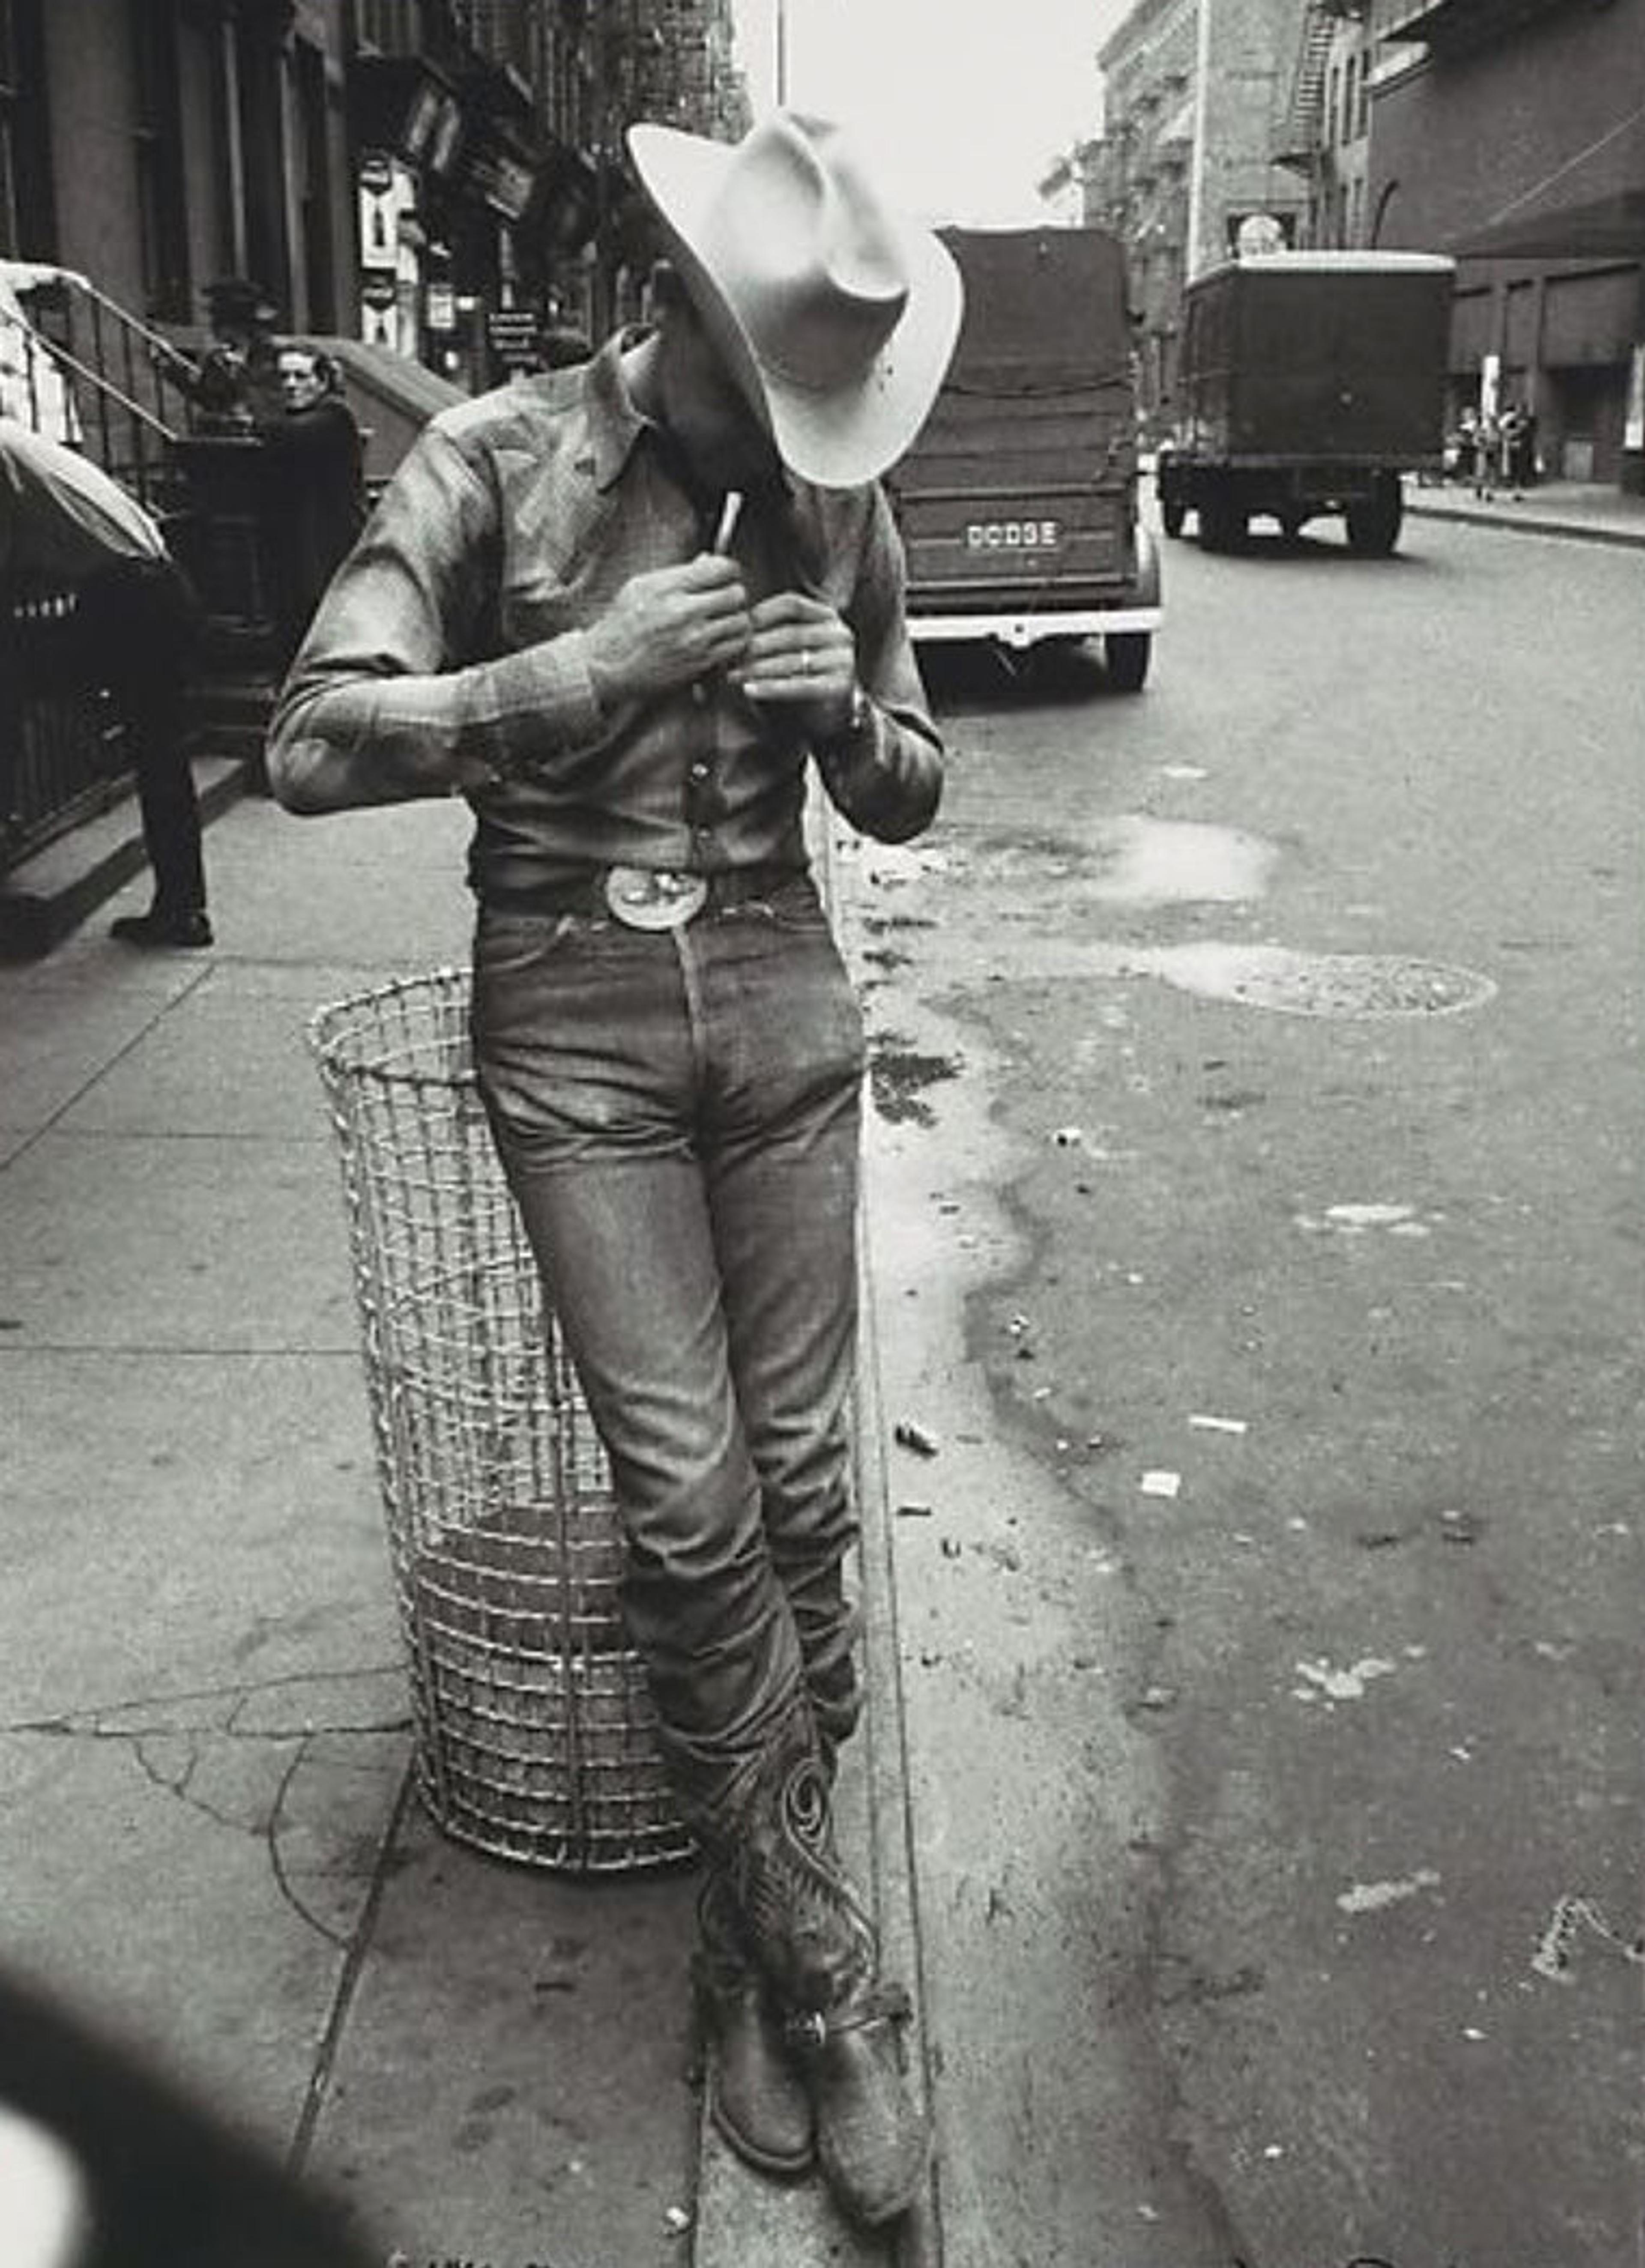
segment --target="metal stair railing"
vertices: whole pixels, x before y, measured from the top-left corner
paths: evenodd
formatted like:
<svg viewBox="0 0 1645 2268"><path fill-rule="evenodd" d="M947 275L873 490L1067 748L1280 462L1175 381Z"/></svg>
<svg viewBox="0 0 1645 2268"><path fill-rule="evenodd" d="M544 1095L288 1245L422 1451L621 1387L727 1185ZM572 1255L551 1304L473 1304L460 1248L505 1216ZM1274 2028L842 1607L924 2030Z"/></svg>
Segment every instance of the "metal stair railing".
<svg viewBox="0 0 1645 2268"><path fill-rule="evenodd" d="M110 475L159 521L205 602L209 632L260 633L262 604L256 529L243 511L227 511L191 469L191 455L212 445L196 439L190 409L202 366L193 355L71 270L34 271L41 280L20 281L12 271L12 290L0 294L0 407L34 430L73 446ZM123 795L129 784L125 746L96 687L24 681L14 664L40 644L54 617L73 609L74 593L0 575L0 879L50 841ZM219 664L208 639L200 689L214 683Z"/></svg>
<svg viewBox="0 0 1645 2268"><path fill-rule="evenodd" d="M124 308L84 277L66 269L28 292L41 303L38 318L15 313L0 299L0 322L12 333L13 371L20 370L23 421L77 446L160 516L178 507L178 473L172 448L188 427L187 403L198 366L173 341Z"/></svg>

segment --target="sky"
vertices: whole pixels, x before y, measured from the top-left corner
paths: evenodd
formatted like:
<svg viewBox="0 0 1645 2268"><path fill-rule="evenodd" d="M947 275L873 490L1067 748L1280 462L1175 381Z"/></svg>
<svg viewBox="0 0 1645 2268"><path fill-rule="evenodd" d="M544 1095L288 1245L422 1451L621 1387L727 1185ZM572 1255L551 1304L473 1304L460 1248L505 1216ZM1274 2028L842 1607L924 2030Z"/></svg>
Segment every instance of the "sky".
<svg viewBox="0 0 1645 2268"><path fill-rule="evenodd" d="M774 100L778 11L782 9L788 101L830 115L853 129L893 198L924 218L985 225L1044 220L1047 211L1036 189L1056 158L1101 127L1102 86L1095 53L1128 11L1129 0L734 0L739 55L756 114Z"/></svg>

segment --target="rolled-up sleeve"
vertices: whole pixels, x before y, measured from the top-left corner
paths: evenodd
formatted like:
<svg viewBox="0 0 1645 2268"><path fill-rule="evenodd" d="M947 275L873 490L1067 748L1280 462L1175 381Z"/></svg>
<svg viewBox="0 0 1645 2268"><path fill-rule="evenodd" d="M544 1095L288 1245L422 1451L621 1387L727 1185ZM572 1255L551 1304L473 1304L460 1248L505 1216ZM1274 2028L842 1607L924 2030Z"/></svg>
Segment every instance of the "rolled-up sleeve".
<svg viewBox="0 0 1645 2268"><path fill-rule="evenodd" d="M267 762L273 792L292 811L315 812L438 796L479 783L489 768L587 741L599 730L600 711L580 630L500 656L490 615L497 602L500 546L498 496L485 461L476 462L438 423L426 431L401 465L358 543L332 581L282 689L269 730Z"/></svg>
<svg viewBox="0 0 1645 2268"><path fill-rule="evenodd" d="M855 590L846 615L856 643L858 676L872 706L867 728L859 735L817 748L817 768L830 799L844 817L860 832L888 843L911 839L929 825L940 805L943 782L943 746L929 711L905 621L905 571L901 544L884 492L876 485L870 492L861 537Z"/></svg>

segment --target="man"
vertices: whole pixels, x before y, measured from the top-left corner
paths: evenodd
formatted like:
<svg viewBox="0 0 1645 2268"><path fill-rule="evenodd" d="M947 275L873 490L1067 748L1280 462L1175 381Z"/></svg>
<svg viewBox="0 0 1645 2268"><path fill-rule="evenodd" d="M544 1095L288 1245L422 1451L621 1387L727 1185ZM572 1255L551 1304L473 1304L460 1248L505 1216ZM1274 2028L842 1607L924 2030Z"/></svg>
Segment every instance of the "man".
<svg viewBox="0 0 1645 2268"><path fill-rule="evenodd" d="M72 593L72 608L18 615L10 606L0 614L5 661L27 692L107 692L123 731L136 780L144 840L153 876L153 896L147 912L116 919L112 932L124 941L143 947L199 949L210 946L197 794L184 743L184 699L200 624L197 601L152 519L114 480L77 452L9 418L0 417L0 571L17 589Z"/></svg>
<svg viewBox="0 0 1645 2268"><path fill-rule="evenodd" d="M299 340L281 344L276 360L282 406L260 428L266 454L263 468L264 525L276 629L276 660L282 674L288 668L330 577L352 544L365 517L362 437L332 357Z"/></svg>
<svg viewBox="0 0 1645 2268"><path fill-rule="evenodd" d="M711 2032L712 2115L751 2163L797 2174L816 2160L846 2212L873 2225L906 2210L923 2178L926 2139L900 2075L906 1994L878 1976L875 1934L837 1859L830 1808L835 1756L857 1719L845 1434L853 1351L861 1019L808 870L801 814L808 761L842 814L875 837L904 840L930 821L941 792L941 753L905 632L901 553L875 476L906 449L941 382L960 319L959 276L941 243L893 217L834 127L780 111L732 148L653 126L633 129L630 148L671 257L654 272L655 328L617 335L586 365L524 380L441 415L408 459L322 603L274 718L269 764L276 793L299 812L462 791L477 815L469 872L479 901L472 1019L476 1068L500 1153L609 1458L629 1546L624 1610L648 1670L673 1780L706 1859L699 1978Z"/></svg>

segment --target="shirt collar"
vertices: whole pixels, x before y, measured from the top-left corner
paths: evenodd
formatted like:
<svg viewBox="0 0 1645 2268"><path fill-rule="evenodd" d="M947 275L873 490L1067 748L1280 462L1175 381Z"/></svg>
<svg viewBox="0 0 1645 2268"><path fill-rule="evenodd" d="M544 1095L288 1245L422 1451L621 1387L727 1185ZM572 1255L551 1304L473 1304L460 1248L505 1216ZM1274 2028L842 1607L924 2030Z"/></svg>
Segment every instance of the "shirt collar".
<svg viewBox="0 0 1645 2268"><path fill-rule="evenodd" d="M640 438L653 427L634 402L622 364L622 355L646 336L645 329L635 328L617 333L599 350L587 367L585 394L594 460L593 470L596 485L602 492L612 487L622 475Z"/></svg>
<svg viewBox="0 0 1645 2268"><path fill-rule="evenodd" d="M617 483L641 439L649 436L667 461L675 453L664 429L640 409L632 395L621 357L651 335L650 326L625 328L608 340L586 366L585 397L592 453L592 469L596 486L603 493ZM786 468L778 466L772 479L771 492L786 504L793 502L794 485Z"/></svg>

